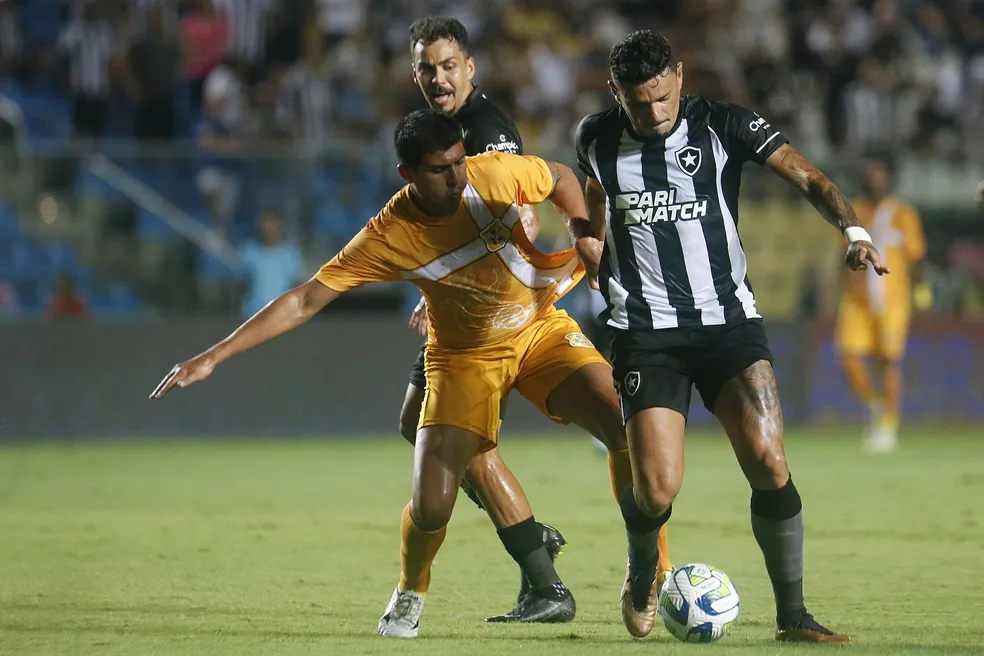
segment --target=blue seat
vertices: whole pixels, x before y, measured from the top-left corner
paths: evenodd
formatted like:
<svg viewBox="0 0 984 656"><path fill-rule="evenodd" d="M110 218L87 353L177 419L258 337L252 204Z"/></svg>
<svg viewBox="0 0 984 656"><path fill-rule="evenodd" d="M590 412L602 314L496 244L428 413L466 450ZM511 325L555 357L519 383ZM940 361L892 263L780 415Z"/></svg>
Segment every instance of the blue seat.
<svg viewBox="0 0 984 656"><path fill-rule="evenodd" d="M66 243L58 241L54 241L46 245L45 249L49 265L56 271L76 275L80 272L81 268L75 253L71 246Z"/></svg>
<svg viewBox="0 0 984 656"><path fill-rule="evenodd" d="M50 275L50 263L45 252L37 248L31 239L25 236L18 236L14 238L6 240L6 246L3 250L6 257L0 259L0 272L6 277L17 280L25 280L45 278Z"/></svg>
<svg viewBox="0 0 984 656"><path fill-rule="evenodd" d="M139 295L124 283L117 282L104 285L97 285L90 295L90 310L93 317L108 318L121 318L138 316L142 308L142 301Z"/></svg>
<svg viewBox="0 0 984 656"><path fill-rule="evenodd" d="M0 238L17 236L20 232L20 229L17 220L16 212L12 206L4 204L0 204Z"/></svg>
<svg viewBox="0 0 984 656"><path fill-rule="evenodd" d="M137 210L136 223L138 235L142 238L169 241L177 241L181 239L181 236L155 214L141 207Z"/></svg>
<svg viewBox="0 0 984 656"><path fill-rule="evenodd" d="M225 281L236 280L242 276L239 272L229 268L223 262L207 252L200 251L197 258L197 266L196 271L201 278L208 280L218 280Z"/></svg>

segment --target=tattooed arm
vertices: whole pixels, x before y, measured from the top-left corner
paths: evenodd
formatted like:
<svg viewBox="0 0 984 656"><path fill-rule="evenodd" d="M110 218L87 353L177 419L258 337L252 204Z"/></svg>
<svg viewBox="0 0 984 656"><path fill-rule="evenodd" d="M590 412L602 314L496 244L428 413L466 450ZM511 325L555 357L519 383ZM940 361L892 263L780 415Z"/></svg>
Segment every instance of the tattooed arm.
<svg viewBox="0 0 984 656"><path fill-rule="evenodd" d="M838 187L797 150L786 144L778 149L766 160L766 164L785 180L801 191L827 222L843 232L850 228L861 228L860 223L851 204ZM879 276L889 272L882 264L879 253L870 241L855 240L850 242L847 253L846 262L850 268L857 270L866 269L868 261Z"/></svg>

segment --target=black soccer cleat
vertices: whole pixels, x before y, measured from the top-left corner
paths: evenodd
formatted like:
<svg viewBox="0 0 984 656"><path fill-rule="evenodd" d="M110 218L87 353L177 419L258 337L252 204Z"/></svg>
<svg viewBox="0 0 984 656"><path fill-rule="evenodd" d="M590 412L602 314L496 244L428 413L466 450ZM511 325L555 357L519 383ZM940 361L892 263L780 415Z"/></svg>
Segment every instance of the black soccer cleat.
<svg viewBox="0 0 984 656"><path fill-rule="evenodd" d="M563 552L563 547L567 545L567 541L559 531L550 525L542 523L538 523L543 532L543 542L551 561L555 561ZM521 572L521 585L517 597L517 607L521 604L523 600L530 592L530 584L525 574Z"/></svg>
<svg viewBox="0 0 984 656"><path fill-rule="evenodd" d="M576 602L570 591L561 583L555 583L546 595L531 591L518 603L517 607L505 614L496 616L487 617L485 621L491 623L517 622L522 623L567 623L574 620L576 613Z"/></svg>
<svg viewBox="0 0 984 656"><path fill-rule="evenodd" d="M776 641L789 642L836 643L851 643L848 635L836 633L819 624L808 611L803 610L795 621L789 621L777 622Z"/></svg>
<svg viewBox="0 0 984 656"><path fill-rule="evenodd" d="M470 484L463 480L461 481L460 488L476 505L479 509L484 511L485 509L476 491Z"/></svg>

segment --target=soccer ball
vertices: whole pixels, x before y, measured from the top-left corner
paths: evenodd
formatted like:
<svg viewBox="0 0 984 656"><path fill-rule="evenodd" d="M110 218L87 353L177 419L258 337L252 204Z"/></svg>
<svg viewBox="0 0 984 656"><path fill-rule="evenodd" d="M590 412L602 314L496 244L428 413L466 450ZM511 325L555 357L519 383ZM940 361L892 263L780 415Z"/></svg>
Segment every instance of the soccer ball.
<svg viewBox="0 0 984 656"><path fill-rule="evenodd" d="M676 570L666 580L661 591L659 601L659 613L668 631L675 637L684 642L712 642L724 636L736 620L739 612L739 597L735 586L727 575L707 564L696 563L686 565Z"/></svg>

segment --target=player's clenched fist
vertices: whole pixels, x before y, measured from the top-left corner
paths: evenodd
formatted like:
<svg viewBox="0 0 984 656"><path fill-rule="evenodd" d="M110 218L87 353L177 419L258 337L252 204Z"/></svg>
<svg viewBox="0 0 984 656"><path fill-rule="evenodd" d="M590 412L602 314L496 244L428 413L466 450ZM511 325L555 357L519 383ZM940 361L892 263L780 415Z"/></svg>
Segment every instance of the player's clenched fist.
<svg viewBox="0 0 984 656"><path fill-rule="evenodd" d="M151 400L161 398L176 386L183 388L206 379L214 371L215 361L209 353L203 353L185 362L175 365L150 395Z"/></svg>
<svg viewBox="0 0 984 656"><path fill-rule="evenodd" d="M890 270L882 264L880 256L877 250L872 243L860 240L858 241L853 241L849 244L845 259L846 263L854 271L867 269L869 262L874 271L880 275L888 274Z"/></svg>

